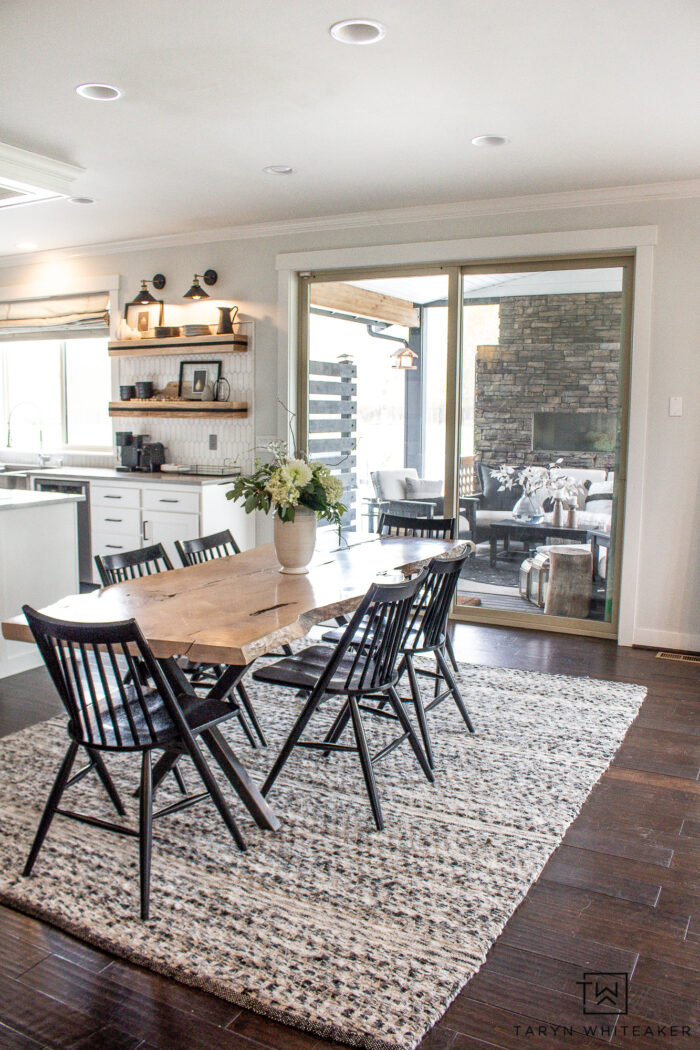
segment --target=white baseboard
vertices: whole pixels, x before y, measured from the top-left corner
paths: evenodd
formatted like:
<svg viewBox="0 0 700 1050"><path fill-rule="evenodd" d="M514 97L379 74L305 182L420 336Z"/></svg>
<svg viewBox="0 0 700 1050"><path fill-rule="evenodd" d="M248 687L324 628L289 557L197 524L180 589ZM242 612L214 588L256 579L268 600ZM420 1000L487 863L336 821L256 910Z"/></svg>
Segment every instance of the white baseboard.
<svg viewBox="0 0 700 1050"><path fill-rule="evenodd" d="M700 652L700 634L693 634L659 630L652 628L636 628L634 632L633 644L659 648L695 652Z"/></svg>
<svg viewBox="0 0 700 1050"><path fill-rule="evenodd" d="M32 645L26 645L26 653L12 657L0 662L0 679L42 666L43 662L42 658L36 646Z"/></svg>

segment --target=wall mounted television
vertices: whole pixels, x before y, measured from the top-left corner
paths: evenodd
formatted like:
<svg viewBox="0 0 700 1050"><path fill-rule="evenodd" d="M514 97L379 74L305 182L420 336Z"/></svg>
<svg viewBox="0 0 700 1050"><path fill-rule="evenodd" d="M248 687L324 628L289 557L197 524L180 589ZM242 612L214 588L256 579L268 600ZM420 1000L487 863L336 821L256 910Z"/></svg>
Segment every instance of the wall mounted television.
<svg viewBox="0 0 700 1050"><path fill-rule="evenodd" d="M532 451L593 453L614 452L616 444L617 424L617 414L613 412L606 413L586 412L539 412L533 414Z"/></svg>

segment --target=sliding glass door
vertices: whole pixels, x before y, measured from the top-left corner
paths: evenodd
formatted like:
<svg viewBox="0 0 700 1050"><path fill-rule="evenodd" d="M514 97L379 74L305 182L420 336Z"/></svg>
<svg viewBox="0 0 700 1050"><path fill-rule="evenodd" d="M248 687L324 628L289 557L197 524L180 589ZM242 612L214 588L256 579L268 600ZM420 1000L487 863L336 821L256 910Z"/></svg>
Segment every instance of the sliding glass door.
<svg viewBox="0 0 700 1050"><path fill-rule="evenodd" d="M299 418L301 443L314 458L322 458L343 481L348 509L345 524L349 533L373 532L381 511L418 517L455 516L460 538L473 540L475 551L461 577L455 618L615 636L624 490L632 259L604 258L440 267L435 270L317 274L301 279Z"/></svg>

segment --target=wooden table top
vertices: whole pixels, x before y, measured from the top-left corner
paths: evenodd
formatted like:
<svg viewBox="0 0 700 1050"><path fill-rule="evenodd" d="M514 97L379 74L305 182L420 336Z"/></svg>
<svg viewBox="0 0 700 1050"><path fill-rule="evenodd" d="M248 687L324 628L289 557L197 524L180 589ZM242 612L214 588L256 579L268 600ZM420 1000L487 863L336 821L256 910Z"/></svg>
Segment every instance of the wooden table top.
<svg viewBox="0 0 700 1050"><path fill-rule="evenodd" d="M435 556L456 546L452 541L374 536L341 548L315 554L308 575L282 575L271 543L234 556L109 586L91 594L68 596L40 611L57 618L85 624L135 618L157 657L186 656L195 661L242 665L286 642L304 637L313 625L354 610L371 583L378 577L418 568ZM34 641L23 614L1 623L5 639L29 642Z"/></svg>

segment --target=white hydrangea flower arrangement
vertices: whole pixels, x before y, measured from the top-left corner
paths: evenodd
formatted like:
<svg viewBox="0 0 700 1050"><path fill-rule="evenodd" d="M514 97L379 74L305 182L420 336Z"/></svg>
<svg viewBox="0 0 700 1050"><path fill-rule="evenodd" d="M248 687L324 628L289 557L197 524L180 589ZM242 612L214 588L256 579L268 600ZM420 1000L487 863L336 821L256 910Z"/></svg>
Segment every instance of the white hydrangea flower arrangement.
<svg viewBox="0 0 700 1050"><path fill-rule="evenodd" d="M317 518L326 520L340 527L342 517L348 508L342 503L343 489L341 481L331 474L329 467L323 463L289 455L287 445L283 442L273 442L266 447L271 456L269 463L256 459L254 473L239 477L226 495L228 499L244 501L244 508L247 513L259 510L269 513L273 509L282 522L294 522L296 507L305 507L315 512Z"/></svg>

